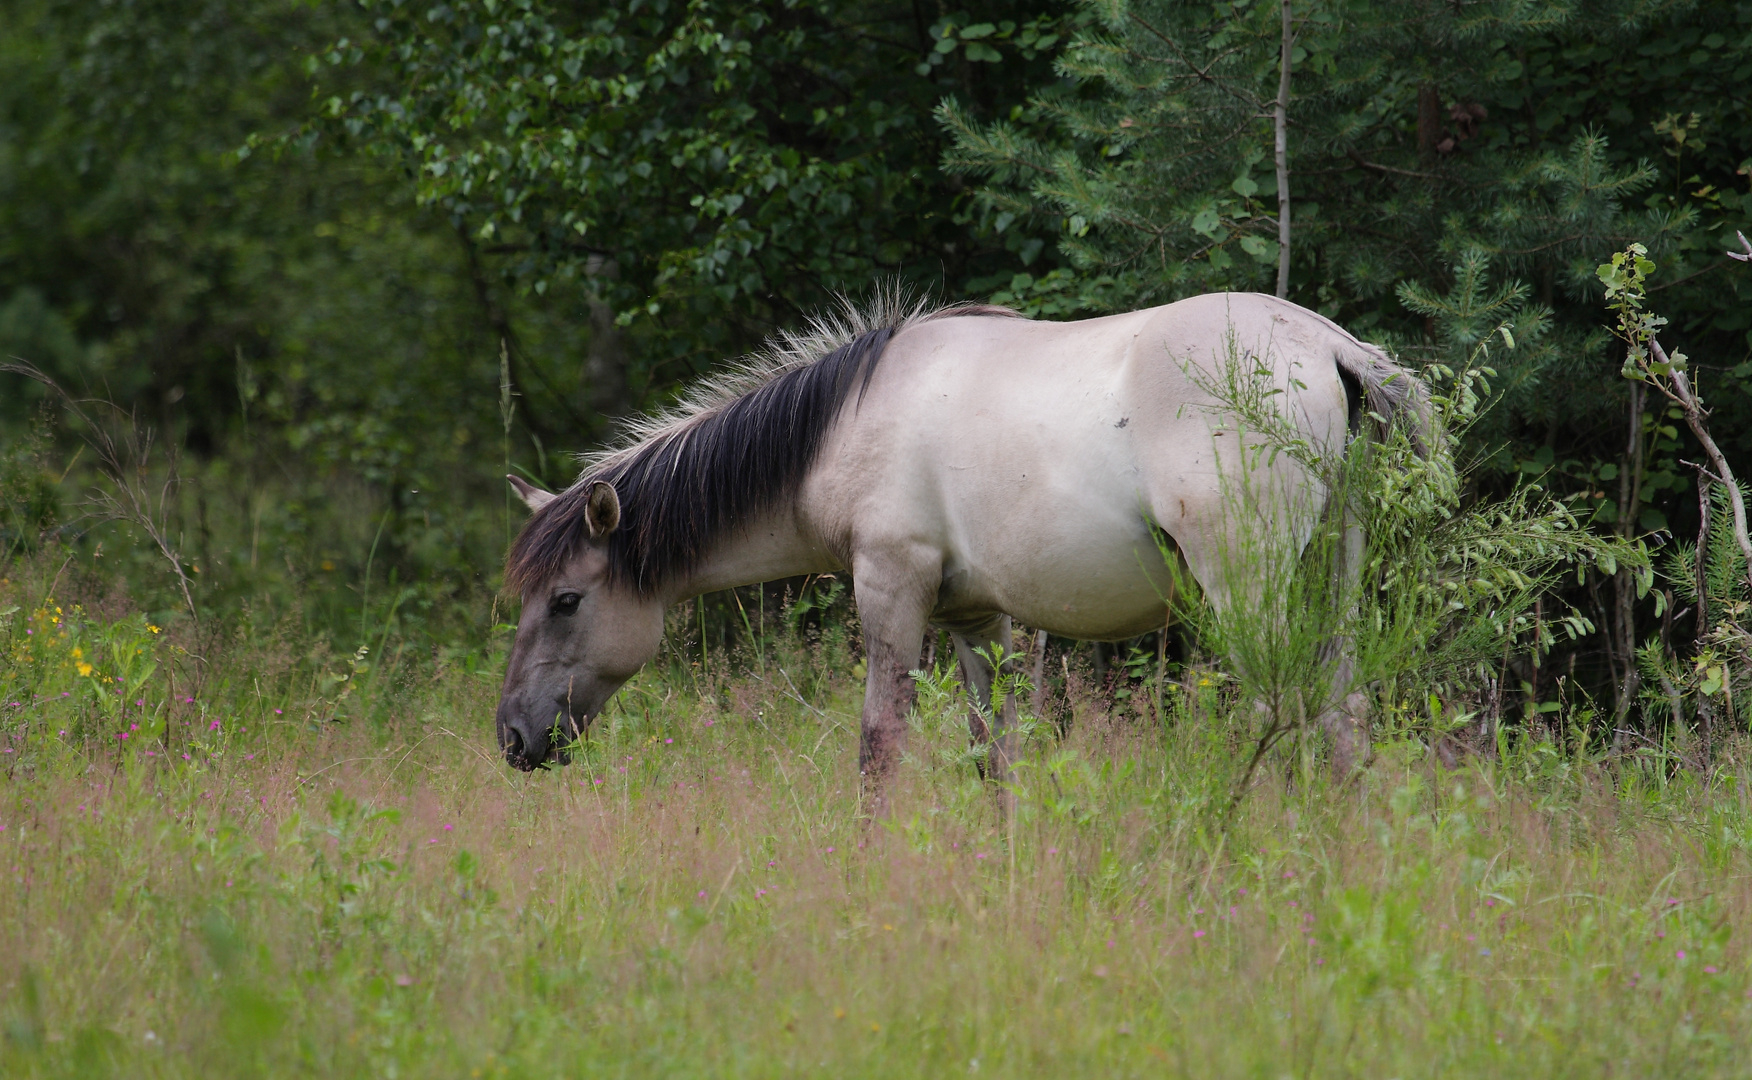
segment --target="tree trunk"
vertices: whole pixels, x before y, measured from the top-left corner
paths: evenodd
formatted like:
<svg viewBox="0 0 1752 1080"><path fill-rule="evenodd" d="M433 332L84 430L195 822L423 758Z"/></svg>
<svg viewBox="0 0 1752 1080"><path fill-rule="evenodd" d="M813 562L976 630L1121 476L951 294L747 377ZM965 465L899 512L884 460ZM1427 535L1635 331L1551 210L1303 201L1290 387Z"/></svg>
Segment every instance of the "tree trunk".
<svg viewBox="0 0 1752 1080"><path fill-rule="evenodd" d="M1416 135L1420 158L1428 160L1436 157L1436 144L1440 141L1442 128L1439 91L1435 83L1424 83L1418 89Z"/></svg>
<svg viewBox="0 0 1752 1080"><path fill-rule="evenodd" d="M1636 582L1631 574L1622 571L1614 576L1615 610L1617 649L1622 667L1617 683L1614 716L1615 726L1622 726L1629 714L1640 682L1636 666L1635 604ZM1625 463L1621 473L1618 533L1628 539L1633 535L1638 517L1643 464L1643 444L1642 419L1645 397L1642 384L1632 382Z"/></svg>
<svg viewBox="0 0 1752 1080"><path fill-rule="evenodd" d="M1294 43L1291 0L1281 0L1282 26L1279 90L1274 110L1275 160L1279 207L1278 220L1279 261L1276 296L1287 299L1289 283L1291 250L1291 217L1287 136L1287 110L1291 84L1292 51Z"/></svg>

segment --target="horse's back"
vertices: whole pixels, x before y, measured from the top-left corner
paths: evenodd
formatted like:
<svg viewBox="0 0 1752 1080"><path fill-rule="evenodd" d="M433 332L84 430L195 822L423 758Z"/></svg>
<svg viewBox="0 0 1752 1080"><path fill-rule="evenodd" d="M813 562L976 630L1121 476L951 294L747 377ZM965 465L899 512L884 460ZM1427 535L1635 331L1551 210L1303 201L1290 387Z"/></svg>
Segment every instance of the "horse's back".
<svg viewBox="0 0 1752 1080"><path fill-rule="evenodd" d="M929 320L895 335L866 394L843 419L818 478L818 494L839 508L849 545L899 545L942 553L940 617L951 621L997 611L1073 637L1124 637L1160 624L1169 575L1149 527L1156 521L1184 548L1224 515L1224 468L1219 403L1209 394L1210 379L1229 358L1266 357L1281 388L1295 390L1320 439L1342 430L1345 395L1330 357L1335 326L1287 302L1251 294L1212 294L1153 309L1070 323L974 316Z"/></svg>

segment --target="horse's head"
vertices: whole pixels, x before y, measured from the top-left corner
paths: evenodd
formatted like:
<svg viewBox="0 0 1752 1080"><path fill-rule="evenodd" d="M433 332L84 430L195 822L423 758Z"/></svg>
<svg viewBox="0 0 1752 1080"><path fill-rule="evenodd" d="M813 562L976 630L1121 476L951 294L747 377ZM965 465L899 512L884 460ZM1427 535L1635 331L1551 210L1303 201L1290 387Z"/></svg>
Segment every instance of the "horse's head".
<svg viewBox="0 0 1752 1080"><path fill-rule="evenodd" d="M556 570L536 580L524 574L521 584L522 607L496 717L497 735L508 762L518 769L531 770L558 756L558 746L582 735L613 693L657 652L664 627L662 602L611 580L607 540L620 523L620 504L613 485L599 481L573 497L578 540ZM536 515L529 527L557 524L542 521L544 508L558 497L513 477L511 483ZM547 515L569 508L556 505Z"/></svg>

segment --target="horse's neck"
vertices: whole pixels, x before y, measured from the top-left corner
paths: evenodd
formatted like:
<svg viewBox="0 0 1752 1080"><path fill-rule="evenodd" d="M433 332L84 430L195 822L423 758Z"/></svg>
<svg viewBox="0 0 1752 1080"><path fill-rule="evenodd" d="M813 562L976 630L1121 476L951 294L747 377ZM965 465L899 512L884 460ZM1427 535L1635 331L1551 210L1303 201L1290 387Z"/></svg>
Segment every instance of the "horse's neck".
<svg viewBox="0 0 1752 1080"><path fill-rule="evenodd" d="M716 543L694 572L677 581L669 591L668 602L673 603L706 593L788 577L839 570L839 563L820 541L800 525L792 512L781 512L760 518Z"/></svg>

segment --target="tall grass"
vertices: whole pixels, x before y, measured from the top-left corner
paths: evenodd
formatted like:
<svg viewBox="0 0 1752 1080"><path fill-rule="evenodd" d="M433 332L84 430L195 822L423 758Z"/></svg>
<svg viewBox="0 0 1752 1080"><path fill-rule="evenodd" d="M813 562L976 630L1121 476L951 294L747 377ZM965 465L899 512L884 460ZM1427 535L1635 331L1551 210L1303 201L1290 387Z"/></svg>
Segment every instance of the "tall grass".
<svg viewBox="0 0 1752 1080"><path fill-rule="evenodd" d="M199 696L173 691L174 646L127 616L101 618L20 595L0 595L8 691L0 719L0 1073L22 1076L453 1076L1436 1075L1740 1075L1752 1019L1752 967L1735 931L1749 916L1747 755L1742 745L1710 776L1675 771L1657 754L1601 756L1552 727L1505 742L1503 755L1445 773L1407 732L1387 730L1362 781L1335 793L1290 742L1272 756L1233 820L1222 815L1245 753L1232 689L1205 675L1168 687L1160 720L1143 693L1118 706L1073 677L1025 742L1015 818L1005 824L965 748L966 702L940 672L923 698L890 820L869 824L857 814L855 661L838 638L766 642L763 666L671 651L619 696L572 767L524 776L505 769L490 745L495 666L409 658L392 679L359 679L342 709L270 643L231 641ZM159 667L112 706L120 647Z"/></svg>

